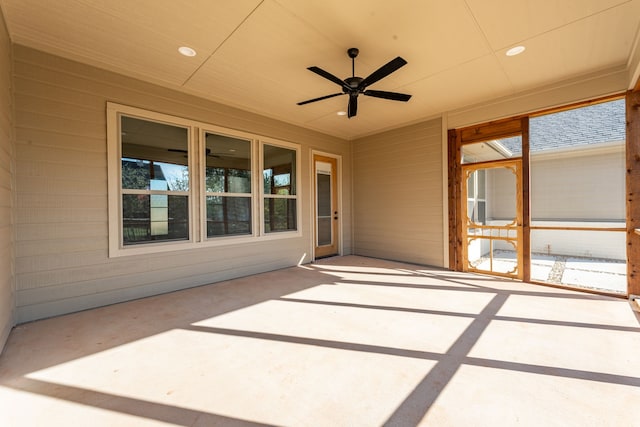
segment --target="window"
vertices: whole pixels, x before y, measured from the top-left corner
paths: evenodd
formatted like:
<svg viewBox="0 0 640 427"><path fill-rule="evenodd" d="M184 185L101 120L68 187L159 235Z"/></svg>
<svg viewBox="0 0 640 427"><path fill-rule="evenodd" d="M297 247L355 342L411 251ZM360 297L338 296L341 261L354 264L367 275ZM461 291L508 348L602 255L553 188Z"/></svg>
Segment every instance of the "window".
<svg viewBox="0 0 640 427"><path fill-rule="evenodd" d="M204 157L205 171L206 215L206 234L208 238L233 235L252 235L252 216L251 151L252 141L206 132Z"/></svg>
<svg viewBox="0 0 640 427"><path fill-rule="evenodd" d="M296 157L297 151L290 148L264 144L263 149L264 216L264 229L266 233L297 230L297 225Z"/></svg>
<svg viewBox="0 0 640 427"><path fill-rule="evenodd" d="M175 250L299 235L298 181L299 149L298 145L276 141L262 142L258 136L221 128L208 124L119 105L108 102L109 230L109 256L117 256Z"/></svg>
<svg viewBox="0 0 640 427"><path fill-rule="evenodd" d="M121 117L121 172L122 236L123 246L162 241L189 240L189 169L188 156L189 141L188 132L186 128L125 116Z"/></svg>

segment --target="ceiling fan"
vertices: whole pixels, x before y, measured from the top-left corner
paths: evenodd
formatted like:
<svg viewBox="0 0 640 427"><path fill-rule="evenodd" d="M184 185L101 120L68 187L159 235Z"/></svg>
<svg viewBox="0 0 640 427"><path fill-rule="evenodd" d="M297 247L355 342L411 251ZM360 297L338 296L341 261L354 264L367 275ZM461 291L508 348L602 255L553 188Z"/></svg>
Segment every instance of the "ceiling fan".
<svg viewBox="0 0 640 427"><path fill-rule="evenodd" d="M381 67L365 78L355 76L355 59L359 53L359 49L355 48L351 48L346 51L352 62L352 76L342 80L330 73L316 66L308 67L309 70L337 84L342 87L342 91L340 92L304 101L296 103L302 105L342 95L349 94L349 100L347 114L349 118L356 116L358 104L357 99L360 94L373 97L406 102L411 98L411 95L393 92L374 90L368 90L367 87L396 71L408 62L402 58L397 57Z"/></svg>

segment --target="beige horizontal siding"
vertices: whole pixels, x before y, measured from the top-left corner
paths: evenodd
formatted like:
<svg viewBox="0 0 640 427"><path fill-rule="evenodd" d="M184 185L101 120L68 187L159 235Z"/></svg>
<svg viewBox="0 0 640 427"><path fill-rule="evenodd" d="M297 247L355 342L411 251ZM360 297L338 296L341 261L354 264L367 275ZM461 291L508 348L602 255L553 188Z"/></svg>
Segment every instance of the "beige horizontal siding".
<svg viewBox="0 0 640 427"><path fill-rule="evenodd" d="M444 265L443 253L444 237L443 227L442 172L442 146L441 121L437 119L354 141L354 254L440 266Z"/></svg>
<svg viewBox="0 0 640 427"><path fill-rule="evenodd" d="M349 142L113 73L15 45L15 76L17 171L17 232L16 252L17 320L21 322L228 279L294 265L311 253L310 149L342 155L345 166L351 163ZM225 246L183 250L157 254L108 258L106 105L108 101L181 117L301 144L302 187L301 192L302 237ZM344 252L351 253L351 223L350 172L343 172Z"/></svg>
<svg viewBox="0 0 640 427"><path fill-rule="evenodd" d="M14 322L15 295L14 290L14 224L13 217L15 154L13 135L12 73L12 64L11 44L3 15L0 9L0 354L3 349Z"/></svg>

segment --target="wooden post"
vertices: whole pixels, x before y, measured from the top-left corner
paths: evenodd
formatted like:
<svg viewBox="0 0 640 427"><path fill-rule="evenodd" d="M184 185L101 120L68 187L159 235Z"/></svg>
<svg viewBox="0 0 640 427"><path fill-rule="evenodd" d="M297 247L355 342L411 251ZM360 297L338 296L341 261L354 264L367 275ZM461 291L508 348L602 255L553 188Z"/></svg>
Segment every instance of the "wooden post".
<svg viewBox="0 0 640 427"><path fill-rule="evenodd" d="M529 122L529 117L523 117L521 120L522 142L522 239L520 243L522 247L522 252L524 259L522 265L522 280L528 283L531 279L531 248L530 229L531 223L530 200L530 167Z"/></svg>
<svg viewBox="0 0 640 427"><path fill-rule="evenodd" d="M626 204L627 212L627 264L628 294L640 295L640 170L640 90L628 91L626 97L626 180L627 200Z"/></svg>
<svg viewBox="0 0 640 427"><path fill-rule="evenodd" d="M459 173L459 158L460 147L457 137L457 132L454 130L448 130L448 192L449 232L449 269L457 271L461 271L460 251L461 247L459 243L461 231L458 226L459 213L458 202L460 196L459 191L459 184L460 180Z"/></svg>

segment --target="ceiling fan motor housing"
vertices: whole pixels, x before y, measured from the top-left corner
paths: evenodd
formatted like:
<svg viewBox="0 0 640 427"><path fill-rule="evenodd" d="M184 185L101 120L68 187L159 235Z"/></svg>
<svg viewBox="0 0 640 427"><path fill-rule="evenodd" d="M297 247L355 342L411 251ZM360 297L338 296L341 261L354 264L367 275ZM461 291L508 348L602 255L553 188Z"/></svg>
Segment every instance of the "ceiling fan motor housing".
<svg viewBox="0 0 640 427"><path fill-rule="evenodd" d="M349 77L345 79L345 82L351 90L356 90L362 81L364 79L361 77L357 77L353 76L355 77ZM345 87L345 92L347 92L346 88Z"/></svg>

